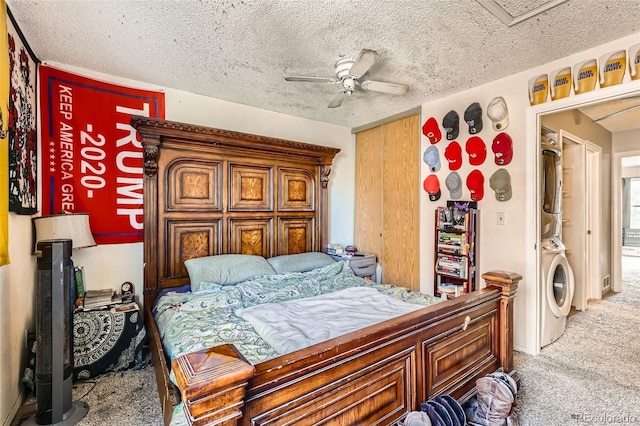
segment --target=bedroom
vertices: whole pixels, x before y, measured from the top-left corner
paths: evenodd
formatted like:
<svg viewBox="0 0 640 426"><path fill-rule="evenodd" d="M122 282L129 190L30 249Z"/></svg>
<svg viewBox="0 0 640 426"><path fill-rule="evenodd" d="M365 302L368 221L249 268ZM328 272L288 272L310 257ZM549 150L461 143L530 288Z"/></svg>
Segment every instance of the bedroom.
<svg viewBox="0 0 640 426"><path fill-rule="evenodd" d="M334 163L331 182L330 241L342 241L344 235L352 235L355 220L353 216L355 187L353 169L354 147L351 126L328 124L317 121L249 107L173 89L167 87L165 91L167 103L167 118L177 121L204 124L209 126L339 147L342 151ZM483 247L480 269L484 271L495 268L503 268L521 272L524 276L530 260L524 256L517 256L497 262L492 254L502 252L525 253L525 241L509 241L508 236L522 232L526 216L526 158L524 146L530 135L525 133L525 112L528 108L526 97L526 82L531 75L552 70L566 63L574 63L586 56L596 56L621 47L627 48L637 42L637 34L587 45L564 58L554 60L506 78L432 101L424 99L417 102L425 119L431 115L440 116L453 107L460 110L474 98L486 104L496 94L503 94L509 103L512 137L521 141L521 149L517 152L511 169L514 185L520 188L506 208L487 197L482 207L485 217L493 218L499 209L506 209L507 221L503 228L493 226L493 219L485 220ZM12 303L17 300L33 301L33 283L30 278L24 279L24 271L28 277L34 276L35 261L28 246L31 231L29 218L12 215L10 219L10 232L12 265L3 269L2 281L8 289L2 293L2 341L23 342L24 328L29 328L33 314L30 301L24 305ZM75 261L84 265L92 274L87 278L99 287L116 286L124 280L142 283L142 251L139 245L127 246L106 246L88 249L74 257ZM524 284L517 299L516 344L526 351L535 352L535 333L524 326L535 322L535 311L530 304L536 290ZM11 380L2 379L2 418L15 408L23 349L21 345L12 345L3 359L3 375L11 372ZM75 71L117 83L153 89L157 87L144 82L99 74L82 68ZM429 269L433 264L429 250L424 249L425 255L421 262L422 287L428 288ZM430 230L432 221L428 213L435 204L428 201L422 193L421 206L427 206L420 219L421 226ZM110 267L99 259L113 258L123 266L121 275L111 272ZM308 89L314 93L314 101L318 105L328 101L326 93ZM427 232L421 232L421 247L431 247L433 237ZM624 90L637 90L637 84L624 83ZM27 34L27 38L33 43L37 34ZM16 277L23 281L20 286L15 284ZM353 55L364 46L356 46ZM290 89L296 92L304 90L299 88ZM306 69L296 69L300 74Z"/></svg>

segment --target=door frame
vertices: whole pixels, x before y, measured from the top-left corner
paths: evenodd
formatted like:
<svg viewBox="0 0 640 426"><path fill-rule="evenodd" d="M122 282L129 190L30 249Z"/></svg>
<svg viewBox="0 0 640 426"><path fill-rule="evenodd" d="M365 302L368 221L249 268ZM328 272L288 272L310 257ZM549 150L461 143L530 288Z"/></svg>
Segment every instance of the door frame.
<svg viewBox="0 0 640 426"><path fill-rule="evenodd" d="M586 140L586 154L587 194L586 192L587 214L586 258L586 275L590 277L589 283L587 286L587 299L601 299L603 291L602 284L602 271L600 255L602 238L601 191L602 155L602 148L593 142Z"/></svg>
<svg viewBox="0 0 640 426"><path fill-rule="evenodd" d="M622 164L622 158L632 156L640 156L640 150L614 152L612 156L612 180L611 184L612 198L611 212L612 226L612 233L611 237L612 253L611 279L610 281L611 291L616 292L622 291L622 267L621 263L622 253Z"/></svg>
<svg viewBox="0 0 640 426"><path fill-rule="evenodd" d="M591 104L609 101L628 96L640 94L640 80L626 82L622 84L608 87L542 104L527 107L525 113L526 117L525 124L526 135L525 140L526 157L536 161L527 161L525 166L526 182L526 194L525 265L525 282L534 283L539 286L541 277L540 268L540 213L541 207L538 191L539 181L539 155L540 145L541 115L577 108ZM535 327L535 333L529 335L526 344L527 352L536 355L540 352L540 332L541 326L540 321L541 299L539 290L531 293L536 295L536 308L528 311L527 318L528 323ZM616 276L613 267L611 281L614 284L620 277L621 265ZM614 228L612 234L619 233L621 243L621 230ZM613 257L612 266L617 258ZM617 246L613 245L612 252Z"/></svg>

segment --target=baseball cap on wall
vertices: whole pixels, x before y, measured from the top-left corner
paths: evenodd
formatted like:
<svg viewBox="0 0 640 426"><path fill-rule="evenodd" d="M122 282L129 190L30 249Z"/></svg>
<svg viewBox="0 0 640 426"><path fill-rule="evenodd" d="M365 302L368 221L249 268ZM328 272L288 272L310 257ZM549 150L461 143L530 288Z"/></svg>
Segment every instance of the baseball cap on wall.
<svg viewBox="0 0 640 426"><path fill-rule="evenodd" d="M429 167L429 172L436 172L440 170L441 166L438 148L432 145L425 150L423 154L423 160Z"/></svg>
<svg viewBox="0 0 640 426"><path fill-rule="evenodd" d="M490 186L495 192L496 199L499 201L507 201L511 199L512 195L511 179L507 169L501 168L494 172L490 178Z"/></svg>
<svg viewBox="0 0 640 426"><path fill-rule="evenodd" d="M451 110L443 117L442 124L445 131L447 140L452 140L458 137L459 131L459 117L457 111Z"/></svg>
<svg viewBox="0 0 640 426"><path fill-rule="evenodd" d="M440 141L442 136L437 122L434 117L431 117L423 124L422 129L423 134L428 138L431 144L434 144Z"/></svg>
<svg viewBox="0 0 640 426"><path fill-rule="evenodd" d="M441 193L439 180L436 174L431 174L424 180L423 185L424 190L427 192L431 201L436 201L440 199Z"/></svg>
<svg viewBox="0 0 640 426"><path fill-rule="evenodd" d="M472 103L465 111L464 116L465 122L469 125L469 134L476 134L482 131L483 127L482 116L482 109L479 102Z"/></svg>
<svg viewBox="0 0 640 426"><path fill-rule="evenodd" d="M482 200L484 193L484 177L482 173L478 170L474 168L467 177L466 184L470 192L472 201L478 201Z"/></svg>
<svg viewBox="0 0 640 426"><path fill-rule="evenodd" d="M460 199L462 195L462 184L460 176L457 172L454 171L449 174L445 180L446 187L447 187L450 193L450 199L455 200Z"/></svg>
<svg viewBox="0 0 640 426"><path fill-rule="evenodd" d="M484 142L481 138L476 136L472 136L467 140L465 148L466 151L469 155L469 163L474 166L481 165L485 161L486 157L486 146Z"/></svg>
<svg viewBox="0 0 640 426"><path fill-rule="evenodd" d="M448 161L450 171L451 170L457 170L461 168L462 162L462 149L457 141L451 141L445 149L445 154L444 152L445 157Z"/></svg>
<svg viewBox="0 0 640 426"><path fill-rule="evenodd" d="M508 165L511 161L513 156L513 152L512 139L507 133L501 132L494 139L492 145L492 151L494 152L495 156L494 160L496 165Z"/></svg>
<svg viewBox="0 0 640 426"><path fill-rule="evenodd" d="M494 98L488 105L487 110L487 115L492 122L492 126L494 130L498 131L503 130L508 127L509 123L508 111L507 107L506 102L502 96Z"/></svg>

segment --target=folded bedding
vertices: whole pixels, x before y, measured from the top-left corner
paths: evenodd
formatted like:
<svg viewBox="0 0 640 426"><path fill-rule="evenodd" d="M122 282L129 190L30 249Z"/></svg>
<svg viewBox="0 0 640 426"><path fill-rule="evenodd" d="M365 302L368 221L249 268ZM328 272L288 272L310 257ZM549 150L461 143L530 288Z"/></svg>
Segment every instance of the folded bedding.
<svg viewBox="0 0 640 426"><path fill-rule="evenodd" d="M218 285L211 283L202 290L193 292L169 292L158 300L154 309L154 315L168 356L173 359L191 352L226 343L235 345L248 361L255 364L306 346L335 337L438 302L437 298L392 285L379 284L357 277L343 260L310 271L260 275L233 285ZM298 323L299 335L291 334L284 344L276 342L271 336L280 332L273 330L273 323L284 322L292 311L300 314L297 320L305 321L305 312L309 312L307 320L311 320L311 324ZM320 320L311 316L311 306L325 316L332 316L337 327L333 329L319 327ZM242 316L272 319L271 325L262 325L245 320ZM370 308L375 300L382 303L377 309ZM336 304L332 307L328 306L330 298ZM347 311L353 311L352 317L347 317ZM355 316L360 322L354 328ZM260 309L263 304L271 312ZM324 297L337 292L334 296Z"/></svg>

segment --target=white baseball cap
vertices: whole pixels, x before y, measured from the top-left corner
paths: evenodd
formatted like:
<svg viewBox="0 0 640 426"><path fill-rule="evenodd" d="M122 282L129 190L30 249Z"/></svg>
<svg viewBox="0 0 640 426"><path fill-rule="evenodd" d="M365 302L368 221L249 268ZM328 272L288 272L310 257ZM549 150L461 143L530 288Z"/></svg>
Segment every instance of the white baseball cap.
<svg viewBox="0 0 640 426"><path fill-rule="evenodd" d="M503 97L500 96L493 99L489 104L487 108L487 115L492 122L493 129L497 131L501 131L508 127L509 124L508 111L506 103Z"/></svg>

